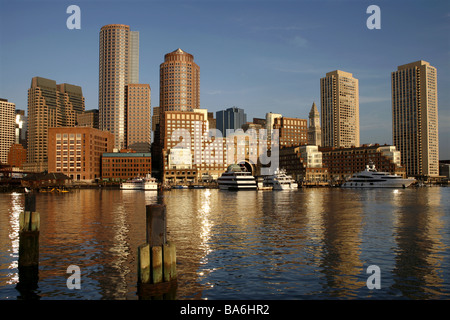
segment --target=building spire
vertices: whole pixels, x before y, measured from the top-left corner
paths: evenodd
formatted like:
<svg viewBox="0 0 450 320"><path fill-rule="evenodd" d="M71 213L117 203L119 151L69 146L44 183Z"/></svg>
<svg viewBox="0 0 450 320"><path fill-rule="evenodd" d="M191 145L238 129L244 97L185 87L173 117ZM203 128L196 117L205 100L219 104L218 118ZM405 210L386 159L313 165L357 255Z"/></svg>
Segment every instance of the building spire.
<svg viewBox="0 0 450 320"><path fill-rule="evenodd" d="M319 115L319 112L315 103L316 102L313 102L312 107L309 114L311 118L314 115Z"/></svg>

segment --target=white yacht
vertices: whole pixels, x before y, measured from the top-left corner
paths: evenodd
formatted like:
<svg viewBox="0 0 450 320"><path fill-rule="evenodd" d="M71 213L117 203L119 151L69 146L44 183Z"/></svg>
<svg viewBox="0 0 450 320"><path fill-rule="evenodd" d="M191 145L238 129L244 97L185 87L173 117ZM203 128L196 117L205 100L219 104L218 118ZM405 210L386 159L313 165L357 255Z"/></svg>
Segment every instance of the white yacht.
<svg viewBox="0 0 450 320"><path fill-rule="evenodd" d="M404 188L408 187L416 181L415 179L405 179L398 175L385 172L378 172L375 167L374 163L370 163L367 165L365 170L353 175L351 178L341 185L341 187L346 188Z"/></svg>
<svg viewBox="0 0 450 320"><path fill-rule="evenodd" d="M125 190L157 190L158 188L158 184L155 178L152 177L148 175L145 178L137 177L130 179L129 179L125 182L121 183L120 188L120 189Z"/></svg>
<svg viewBox="0 0 450 320"><path fill-rule="evenodd" d="M240 166L236 164L228 166L228 167L226 172L222 174L222 176L218 178L218 183L219 189L228 190L256 190L257 186L256 179L252 175L252 174L245 169L245 166Z"/></svg>
<svg viewBox="0 0 450 320"><path fill-rule="evenodd" d="M143 190L157 190L158 188L158 184L156 178L152 177L149 175L147 175L143 180Z"/></svg>
<svg viewBox="0 0 450 320"><path fill-rule="evenodd" d="M283 169L277 169L274 173L273 175L266 176L264 179L264 186L270 186L275 190L287 190L298 189L298 185L296 181L292 178L292 176L286 174L286 171Z"/></svg>

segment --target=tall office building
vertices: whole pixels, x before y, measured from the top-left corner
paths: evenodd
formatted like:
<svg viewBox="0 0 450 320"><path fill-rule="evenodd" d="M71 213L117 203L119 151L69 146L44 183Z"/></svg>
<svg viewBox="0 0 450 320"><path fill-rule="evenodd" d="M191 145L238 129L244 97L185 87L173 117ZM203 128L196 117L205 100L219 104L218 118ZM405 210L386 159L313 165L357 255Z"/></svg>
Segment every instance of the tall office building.
<svg viewBox="0 0 450 320"><path fill-rule="evenodd" d="M180 49L174 51L165 55L164 61L160 66L160 112L171 111L191 111L200 108L200 68L194 61L194 56Z"/></svg>
<svg viewBox="0 0 450 320"><path fill-rule="evenodd" d="M311 145L321 146L321 133L320 118L320 114L315 103L316 102L314 102L310 111L309 116L308 137L308 144Z"/></svg>
<svg viewBox="0 0 450 320"><path fill-rule="evenodd" d="M359 147L360 143L359 112L359 84L358 79L354 78L352 74L344 71L337 70L327 73L325 77L320 79L321 101L322 141L322 146L337 147L350 147L354 146Z"/></svg>
<svg viewBox="0 0 450 320"><path fill-rule="evenodd" d="M216 128L221 132L223 137L227 137L227 130L233 130L241 129L243 125L247 122L247 116L242 108L233 107L225 110L217 111L216 114Z"/></svg>
<svg viewBox="0 0 450 320"><path fill-rule="evenodd" d="M78 114L77 122L77 126L82 127L89 127L97 129L99 129L99 113L98 109L94 109L90 110L87 110L80 114Z"/></svg>
<svg viewBox="0 0 450 320"><path fill-rule="evenodd" d="M115 135L115 147L121 149L127 147L126 126L127 122L126 99L126 85L139 82L139 35L137 31L130 31L130 26L119 24L110 24L102 27L100 31L99 62L99 115L100 129L109 131Z"/></svg>
<svg viewBox="0 0 450 320"><path fill-rule="evenodd" d="M438 121L437 76L436 68L432 66L426 61L422 60L415 62L399 66L397 70L391 74L392 86L393 139L393 143L401 153L401 158L406 168L407 175L416 176L435 176L439 175L439 154Z"/></svg>
<svg viewBox="0 0 450 320"><path fill-rule="evenodd" d="M151 138L151 115L150 88L149 84L130 84L126 86L127 131L127 148L132 149L137 152L147 153L150 152Z"/></svg>
<svg viewBox="0 0 450 320"><path fill-rule="evenodd" d="M84 111L85 107L85 100L83 96L81 87L69 84L58 84L53 80L37 77L33 77L30 88L28 91L28 130L27 167L29 170L42 171L48 168L47 152L48 146L48 129L54 127L72 127L76 124L78 115Z"/></svg>
<svg viewBox="0 0 450 320"><path fill-rule="evenodd" d="M5 164L8 162L8 154L11 146L15 141L15 104L10 102L6 99L0 99L0 159L0 163Z"/></svg>

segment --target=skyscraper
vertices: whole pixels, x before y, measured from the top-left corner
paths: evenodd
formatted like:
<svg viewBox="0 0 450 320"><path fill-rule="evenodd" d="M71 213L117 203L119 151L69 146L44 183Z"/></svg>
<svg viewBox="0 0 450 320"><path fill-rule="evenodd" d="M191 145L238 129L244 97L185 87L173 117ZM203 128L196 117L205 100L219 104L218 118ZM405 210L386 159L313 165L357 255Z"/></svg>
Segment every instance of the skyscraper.
<svg viewBox="0 0 450 320"><path fill-rule="evenodd" d="M8 154L11 146L15 141L15 104L10 102L6 99L0 99L0 159L0 163L5 164L8 162Z"/></svg>
<svg viewBox="0 0 450 320"><path fill-rule="evenodd" d="M321 109L322 131L322 146L337 147L350 147L354 146L359 147L360 143L359 112L359 86L358 79L355 79L352 74L344 71L336 70L326 74L326 77L320 79L321 91Z"/></svg>
<svg viewBox="0 0 450 320"><path fill-rule="evenodd" d="M243 125L247 122L247 116L242 108L233 107L225 110L217 111L216 114L216 128L221 132L223 137L227 137L227 129L234 130L241 129Z"/></svg>
<svg viewBox="0 0 450 320"><path fill-rule="evenodd" d="M316 105L315 102L314 102L310 111L309 116L308 137L308 144L311 145L321 146L321 132L320 119L320 115Z"/></svg>
<svg viewBox="0 0 450 320"><path fill-rule="evenodd" d="M28 91L28 138L27 159L28 163L27 168L31 170L43 171L47 169L48 129L54 127L71 127L75 126L78 115L84 111L85 107L85 100L83 96L81 87L69 84L58 84L53 80L37 77L33 77L30 88Z"/></svg>
<svg viewBox="0 0 450 320"><path fill-rule="evenodd" d="M99 62L99 115L100 129L109 131L115 135L115 147L121 149L127 146L126 128L127 120L125 86L131 83L139 83L139 35L137 31L130 31L130 26L119 24L110 24L102 27L100 31Z"/></svg>
<svg viewBox="0 0 450 320"><path fill-rule="evenodd" d="M437 76L436 68L432 66L426 61L422 60L415 62L399 66L397 71L391 73L392 87L393 140L393 143L401 153L401 158L406 168L407 175L416 176L435 176L439 175L439 154L438 121Z"/></svg>
<svg viewBox="0 0 450 320"><path fill-rule="evenodd" d="M174 51L165 55L164 61L160 66L160 112L169 111L191 111L200 108L200 68L194 61L194 56L180 49Z"/></svg>
<svg viewBox="0 0 450 320"><path fill-rule="evenodd" d="M150 152L151 136L151 117L150 88L149 84L130 84L126 86L127 129L127 148L132 149L137 152L147 153Z"/></svg>

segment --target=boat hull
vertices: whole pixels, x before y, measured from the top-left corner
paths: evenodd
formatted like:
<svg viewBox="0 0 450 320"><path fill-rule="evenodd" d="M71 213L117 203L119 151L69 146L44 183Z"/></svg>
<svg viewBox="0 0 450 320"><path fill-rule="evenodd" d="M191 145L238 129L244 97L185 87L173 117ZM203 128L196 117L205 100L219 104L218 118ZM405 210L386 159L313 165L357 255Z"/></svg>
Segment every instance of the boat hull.
<svg viewBox="0 0 450 320"><path fill-rule="evenodd" d="M298 189L298 184L273 184L272 186L273 190L293 190Z"/></svg>
<svg viewBox="0 0 450 320"><path fill-rule="evenodd" d="M153 183L123 183L120 185L120 189L123 190L146 190L144 191L155 190L155 192L158 188L158 185Z"/></svg>
<svg viewBox="0 0 450 320"><path fill-rule="evenodd" d="M371 183L367 182L361 182L355 181L357 182L350 181L345 183L341 185L341 188L406 188L410 186L414 181L412 181L409 179L403 179L401 180L389 182L375 182Z"/></svg>
<svg viewBox="0 0 450 320"><path fill-rule="evenodd" d="M253 190L257 190L257 186L255 185L224 185L219 184L219 189L222 190L238 191Z"/></svg>

